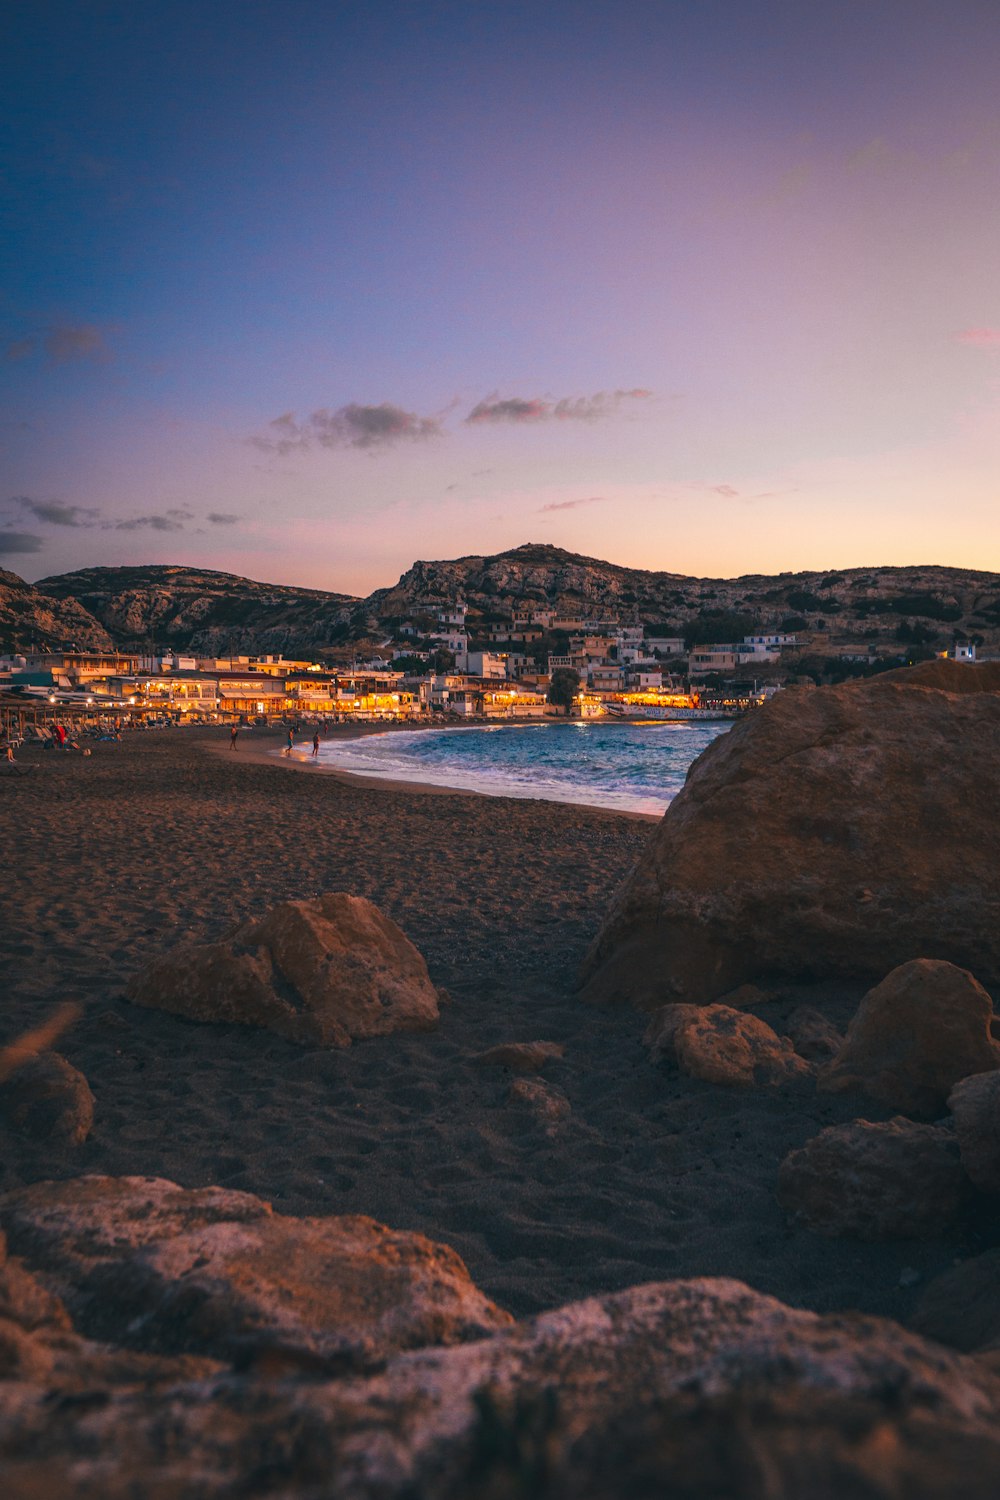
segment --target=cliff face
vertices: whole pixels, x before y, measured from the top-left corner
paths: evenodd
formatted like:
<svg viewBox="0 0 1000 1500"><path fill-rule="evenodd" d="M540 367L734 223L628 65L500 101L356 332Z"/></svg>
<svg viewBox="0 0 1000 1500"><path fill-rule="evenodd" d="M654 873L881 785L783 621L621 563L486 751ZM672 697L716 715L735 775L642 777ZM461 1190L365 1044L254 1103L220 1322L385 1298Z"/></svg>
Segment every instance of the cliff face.
<svg viewBox="0 0 1000 1500"><path fill-rule="evenodd" d="M134 646L150 642L210 654L278 652L302 657L384 634L391 623L461 598L482 614L503 614L520 605L547 605L566 615L611 616L638 621L701 640L727 640L755 630L818 631L817 640L890 641L941 648L956 631L1000 649L1000 574L931 566L851 569L707 579L624 567L541 544L528 544L497 555L415 562L394 585L359 600L343 594L255 582L232 575L180 567L93 568L40 581L33 589L16 579L19 615L30 638Z"/></svg>
<svg viewBox="0 0 1000 1500"><path fill-rule="evenodd" d="M235 575L178 567L93 568L42 580L36 586L43 595L63 601L76 600L103 626L117 646L132 646L152 641L159 645L206 654L249 653L281 653L292 656L329 646L344 637L354 600L348 595L255 582Z"/></svg>
<svg viewBox="0 0 1000 1500"><path fill-rule="evenodd" d="M93 615L73 597L53 598L11 572L0 569L0 655L36 647L43 650L74 643L82 649L111 650L113 643L107 631Z"/></svg>

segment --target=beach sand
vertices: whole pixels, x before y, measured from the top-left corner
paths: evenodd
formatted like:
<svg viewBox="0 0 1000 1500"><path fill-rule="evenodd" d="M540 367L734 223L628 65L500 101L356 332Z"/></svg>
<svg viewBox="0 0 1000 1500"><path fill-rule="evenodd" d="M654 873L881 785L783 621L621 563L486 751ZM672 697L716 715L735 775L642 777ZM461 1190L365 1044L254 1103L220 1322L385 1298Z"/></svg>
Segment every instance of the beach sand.
<svg viewBox="0 0 1000 1500"><path fill-rule="evenodd" d="M833 1121L885 1115L856 1099L817 1097L812 1087L727 1092L652 1064L641 1042L645 1019L629 1011L588 1009L576 995L576 971L612 894L651 834L647 820L564 805L409 790L291 766L270 754L280 736L245 730L234 753L223 728L135 733L120 743L94 745L91 758L25 751L31 774L0 779L4 863L0 920L0 1043L41 1022L60 1001L79 999L83 1014L59 1048L87 1077L96 1097L96 1123L88 1143L72 1150L4 1135L0 1187L86 1173L163 1175L189 1187L218 1183L258 1193L289 1214L366 1213L395 1227L418 1229L457 1248L483 1289L517 1315L632 1283L694 1275L730 1275L792 1303L822 1310L855 1307L905 1318L926 1279L975 1245L954 1240L875 1246L828 1240L788 1225L773 1194L778 1165L785 1153ZM139 965L180 939L208 939L279 900L344 889L371 898L404 928L451 997L435 1033L370 1040L340 1052L306 1051L260 1030L202 1025L130 1006L122 990ZM542 1075L567 1094L573 1113L549 1134L507 1101L509 1076L473 1065L471 1055L498 1042L537 1039L561 1041L566 1055ZM790 987L758 1012L777 1028L795 1003L817 1003L843 1027L861 991L828 985L810 991Z"/></svg>

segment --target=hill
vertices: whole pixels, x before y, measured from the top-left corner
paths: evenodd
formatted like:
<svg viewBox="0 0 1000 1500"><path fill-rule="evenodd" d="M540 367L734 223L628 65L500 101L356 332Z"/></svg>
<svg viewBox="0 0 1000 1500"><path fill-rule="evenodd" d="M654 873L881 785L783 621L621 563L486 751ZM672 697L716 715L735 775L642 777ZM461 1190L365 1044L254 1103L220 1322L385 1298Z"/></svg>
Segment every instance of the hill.
<svg viewBox="0 0 1000 1500"><path fill-rule="evenodd" d="M41 594L60 601L77 601L105 630L117 646L125 648L151 644L206 654L284 654L292 657L321 650L347 638L350 613L357 601L344 594L258 582L231 574L176 566L91 568L40 580L36 587Z"/></svg>
<svg viewBox="0 0 1000 1500"><path fill-rule="evenodd" d="M54 598L11 572L0 568L0 654L33 648L44 650L74 643L83 649L110 650L114 644L107 631L93 615L72 596Z"/></svg>
<svg viewBox="0 0 1000 1500"><path fill-rule="evenodd" d="M0 624L7 595L7 637L76 640L82 645L158 645L218 655L276 653L302 657L349 651L384 637L406 618L433 615L445 604L461 598L468 604L473 635L477 617L504 616L520 605L549 605L563 615L630 619L694 641L726 640L756 631L784 629L861 641L896 641L931 651L958 636L1000 647L1000 573L937 566L871 567L712 579L626 567L543 544L527 544L501 553L415 563L391 586L360 600L340 593L257 582L225 573L174 566L87 569L42 580L32 588L11 574L0 574Z"/></svg>

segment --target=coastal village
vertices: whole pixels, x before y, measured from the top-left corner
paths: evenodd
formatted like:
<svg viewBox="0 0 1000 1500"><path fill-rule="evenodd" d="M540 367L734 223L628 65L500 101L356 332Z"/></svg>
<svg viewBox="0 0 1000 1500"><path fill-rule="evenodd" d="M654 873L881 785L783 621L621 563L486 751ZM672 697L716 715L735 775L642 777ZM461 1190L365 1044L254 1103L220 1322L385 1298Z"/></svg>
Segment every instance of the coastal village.
<svg viewBox="0 0 1000 1500"><path fill-rule="evenodd" d="M647 627L612 617L560 616L552 608L530 607L485 618L458 599L430 616L402 620L371 658L338 666L274 655L205 656L168 651L84 651L69 643L64 649L13 653L0 658L0 702L5 732L70 716L75 719L158 724L232 722L248 724L397 721L442 722L539 719L548 716L687 719L734 717L763 702L796 674L796 664L812 645L810 635L777 631L746 635L741 641L687 646L684 637L650 634ZM873 667L880 660L871 647L847 649L844 660ZM956 660L976 661L976 645L965 643L942 653ZM553 641L564 649L547 651Z"/></svg>

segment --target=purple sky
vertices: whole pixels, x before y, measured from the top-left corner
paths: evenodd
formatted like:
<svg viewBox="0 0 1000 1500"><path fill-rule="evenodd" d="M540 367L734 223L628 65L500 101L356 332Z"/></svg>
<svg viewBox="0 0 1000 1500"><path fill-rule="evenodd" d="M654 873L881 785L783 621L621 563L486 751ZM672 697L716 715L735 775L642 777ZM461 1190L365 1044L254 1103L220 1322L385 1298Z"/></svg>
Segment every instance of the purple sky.
<svg viewBox="0 0 1000 1500"><path fill-rule="evenodd" d="M84 5L35 0L9 8L5 41L0 303L0 564L31 578L95 563L175 562L361 593L390 582L416 557L446 557L543 540L620 562L699 574L935 561L1000 570L1000 12L996 0L838 0L816 7L793 0L547 0L543 3L327 3L323 0L124 0Z"/></svg>

